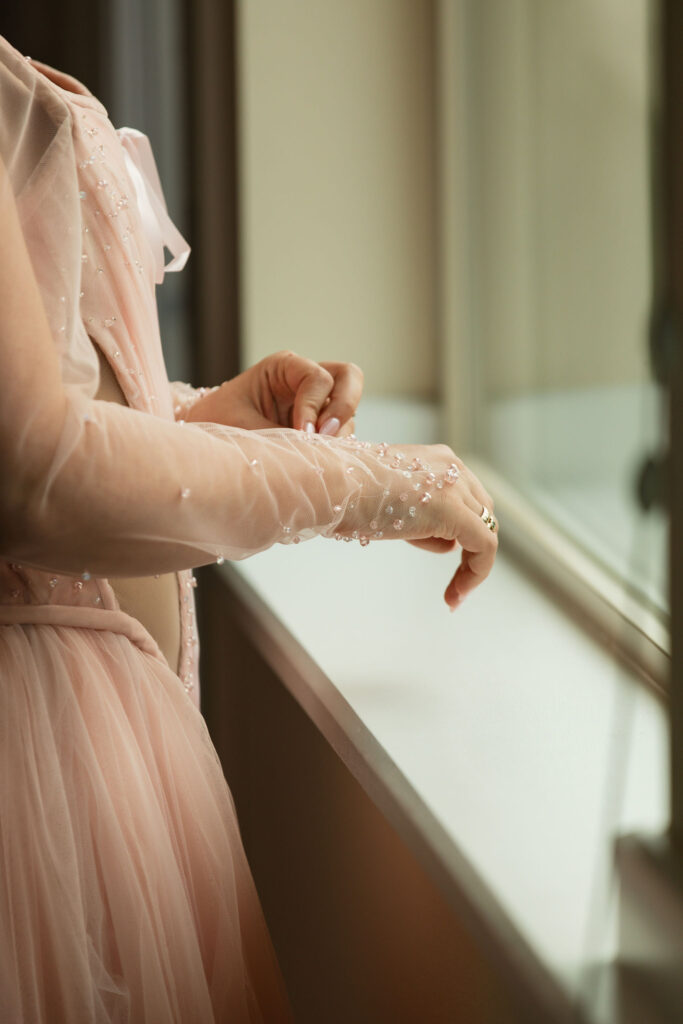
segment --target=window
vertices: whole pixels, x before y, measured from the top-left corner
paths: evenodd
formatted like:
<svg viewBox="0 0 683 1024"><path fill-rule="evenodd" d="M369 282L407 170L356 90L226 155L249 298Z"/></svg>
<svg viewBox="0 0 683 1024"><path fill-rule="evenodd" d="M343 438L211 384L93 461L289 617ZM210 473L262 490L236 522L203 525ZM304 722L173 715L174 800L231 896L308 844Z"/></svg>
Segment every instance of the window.
<svg viewBox="0 0 683 1024"><path fill-rule="evenodd" d="M455 344L445 402L469 406L467 414L451 409L452 434L466 434L478 468L502 499L501 518L528 555L540 563L544 549L552 554L552 575L563 562L565 584L595 611L600 604L602 627L619 636L649 673L662 681L667 660L666 521L662 514L644 516L636 500L636 482L644 458L660 444L661 416L658 391L649 374L647 338L653 291L652 141L659 55L655 44L659 5L651 0L593 2L589 0L464 3L441 6L441 95L452 95L442 106L442 196L448 211L443 298L447 312L447 335Z"/></svg>

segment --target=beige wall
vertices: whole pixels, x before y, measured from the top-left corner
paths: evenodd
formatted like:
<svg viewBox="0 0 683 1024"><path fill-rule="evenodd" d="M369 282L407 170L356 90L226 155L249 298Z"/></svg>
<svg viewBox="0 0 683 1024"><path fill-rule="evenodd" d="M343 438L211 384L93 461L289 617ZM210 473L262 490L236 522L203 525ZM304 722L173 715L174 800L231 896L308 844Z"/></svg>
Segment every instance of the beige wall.
<svg viewBox="0 0 683 1024"><path fill-rule="evenodd" d="M436 390L436 360L433 63L433 13L431 0L242 0L238 3L241 146L241 208L243 359L245 366L280 348L291 348L314 359L351 360L365 371L367 392L430 397Z"/></svg>
<svg viewBox="0 0 683 1024"><path fill-rule="evenodd" d="M472 334L481 355L488 392L492 397L533 390L621 383L642 379L646 370L646 328L650 297L648 22L649 0L570 0L444 0L459 7L467 44L460 81L466 92L466 124L458 124L459 146L467 152L466 177L455 186L466 189L468 220L462 225L470 260Z"/></svg>
<svg viewBox="0 0 683 1024"><path fill-rule="evenodd" d="M541 389L634 381L646 373L645 331L650 289L649 245L647 0L573 0L570 4L547 0L317 0L241 0L238 5L243 363L251 363L284 346L316 359L349 359L364 367L367 392L425 397L437 396L443 376L462 410L468 397L456 385L468 363L462 352L474 341L491 397ZM436 118L441 110L441 170L441 209L437 214ZM437 8L444 28L458 28L463 38L449 45L433 28ZM466 94L433 104L438 81ZM454 235L458 258L444 260L445 230ZM442 62L460 58L452 76ZM443 65L436 75L436 45Z"/></svg>

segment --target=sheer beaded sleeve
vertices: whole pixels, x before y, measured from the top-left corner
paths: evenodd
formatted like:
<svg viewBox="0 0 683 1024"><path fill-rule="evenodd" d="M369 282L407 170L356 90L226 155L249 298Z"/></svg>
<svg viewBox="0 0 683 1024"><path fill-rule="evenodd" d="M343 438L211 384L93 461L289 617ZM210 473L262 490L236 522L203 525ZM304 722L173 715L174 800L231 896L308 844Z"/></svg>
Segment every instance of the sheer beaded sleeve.
<svg viewBox="0 0 683 1024"><path fill-rule="evenodd" d="M201 394L176 383L168 393L141 393L152 349L139 369L130 369L140 407L132 408L96 400L99 366L91 335L116 367L134 325L149 325L158 263L141 230L132 188L105 113L74 125L71 108L15 52L0 46L0 100L3 116L0 132L0 232L8 257L0 266L0 374L4 395L0 408L0 466L5 484L0 502L1 555L17 562L56 572L105 576L140 576L192 567L217 559L240 559L278 543L297 543L319 535L366 544L384 538L454 538L456 526L442 499L459 473L449 449L433 449L434 468L387 445L310 435L286 428L252 431L218 425L183 422L183 413ZM89 311L88 296L96 294L104 315ZM131 388L124 366L119 366L119 381ZM149 379L162 382L162 371L149 371ZM471 531L482 527L475 514Z"/></svg>
<svg viewBox="0 0 683 1024"><path fill-rule="evenodd" d="M25 564L76 574L87 570L98 575L149 574L202 564L213 559L240 559L278 543L295 543L319 535L368 544L372 539L429 537L440 531L431 514L432 498L458 474L455 466L440 477L382 445L370 447L353 439L324 438L287 429L248 431L209 424L175 424L119 405L72 397L64 403L62 433L80 438L56 472L39 473L36 487L18 489L24 504L6 519L6 554ZM25 467L49 465L50 444L45 433L34 434L30 426L18 455Z"/></svg>
<svg viewBox="0 0 683 1024"><path fill-rule="evenodd" d="M187 383L178 381L170 382L170 388L174 414L175 419L183 421L187 419L192 408L197 402L211 392L219 390L220 384L213 387L202 387L196 388Z"/></svg>

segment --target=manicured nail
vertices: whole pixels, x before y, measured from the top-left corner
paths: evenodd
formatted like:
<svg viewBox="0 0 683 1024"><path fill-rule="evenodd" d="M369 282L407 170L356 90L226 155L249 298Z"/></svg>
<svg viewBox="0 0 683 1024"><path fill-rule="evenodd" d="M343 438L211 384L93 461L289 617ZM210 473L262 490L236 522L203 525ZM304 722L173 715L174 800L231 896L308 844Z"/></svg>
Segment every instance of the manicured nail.
<svg viewBox="0 0 683 1024"><path fill-rule="evenodd" d="M324 435L336 435L340 426L340 420L336 417L332 417L322 426L320 433Z"/></svg>
<svg viewBox="0 0 683 1024"><path fill-rule="evenodd" d="M314 425L312 421L306 421L304 425L304 431L308 434L314 434Z"/></svg>

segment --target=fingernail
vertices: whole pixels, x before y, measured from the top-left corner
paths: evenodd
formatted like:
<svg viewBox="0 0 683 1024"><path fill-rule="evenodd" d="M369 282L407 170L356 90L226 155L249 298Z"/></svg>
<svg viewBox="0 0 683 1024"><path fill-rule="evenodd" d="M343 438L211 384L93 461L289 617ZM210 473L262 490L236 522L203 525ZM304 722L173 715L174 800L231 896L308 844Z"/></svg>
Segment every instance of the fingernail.
<svg viewBox="0 0 683 1024"><path fill-rule="evenodd" d="M306 421L304 425L304 431L308 434L314 434L314 425L312 421Z"/></svg>
<svg viewBox="0 0 683 1024"><path fill-rule="evenodd" d="M336 435L340 426L340 421L337 417L333 417L327 420L320 430L320 433L324 435Z"/></svg>

